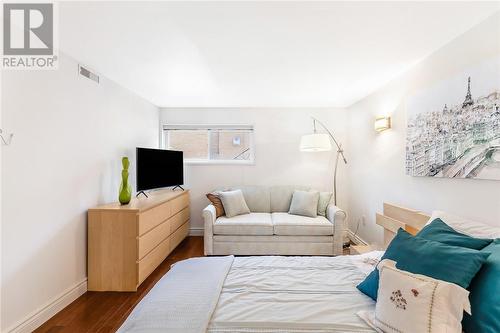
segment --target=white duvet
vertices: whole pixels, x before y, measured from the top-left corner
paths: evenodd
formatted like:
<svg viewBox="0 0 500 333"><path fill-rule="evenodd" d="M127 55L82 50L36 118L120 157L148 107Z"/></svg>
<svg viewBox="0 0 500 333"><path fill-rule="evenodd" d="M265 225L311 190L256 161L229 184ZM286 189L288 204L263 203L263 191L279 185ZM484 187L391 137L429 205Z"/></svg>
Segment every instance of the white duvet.
<svg viewBox="0 0 500 333"><path fill-rule="evenodd" d="M381 252L372 252L363 255L355 256L321 257L242 257L202 258L177 263L172 269L151 291L139 304L121 328L119 332L193 332L221 333L226 332L243 333L314 332L375 332L355 314L362 310L374 310L375 302L357 290L356 285L373 269L375 262L381 257ZM188 292L195 287L196 293Z"/></svg>

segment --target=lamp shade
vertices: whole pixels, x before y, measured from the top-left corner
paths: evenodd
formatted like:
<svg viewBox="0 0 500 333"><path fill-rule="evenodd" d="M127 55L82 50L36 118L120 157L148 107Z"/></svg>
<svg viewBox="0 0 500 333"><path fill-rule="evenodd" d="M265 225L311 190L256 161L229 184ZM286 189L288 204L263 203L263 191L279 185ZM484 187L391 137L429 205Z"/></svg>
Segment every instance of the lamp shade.
<svg viewBox="0 0 500 333"><path fill-rule="evenodd" d="M315 134L303 135L300 144L300 150L306 152L313 152L330 151L332 148L330 140L328 134L320 133L313 133Z"/></svg>

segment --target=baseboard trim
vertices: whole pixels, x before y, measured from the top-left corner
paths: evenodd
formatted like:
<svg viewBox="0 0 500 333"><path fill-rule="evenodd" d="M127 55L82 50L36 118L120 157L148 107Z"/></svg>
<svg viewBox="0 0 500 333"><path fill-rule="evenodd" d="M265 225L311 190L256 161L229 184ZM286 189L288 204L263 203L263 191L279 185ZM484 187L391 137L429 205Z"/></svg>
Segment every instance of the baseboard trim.
<svg viewBox="0 0 500 333"><path fill-rule="evenodd" d="M351 241L352 242L356 245L368 245L368 243L357 235L356 235L350 230L348 230L348 236Z"/></svg>
<svg viewBox="0 0 500 333"><path fill-rule="evenodd" d="M204 234L204 228L194 227L196 228L190 228L189 232L189 236L203 236Z"/></svg>
<svg viewBox="0 0 500 333"><path fill-rule="evenodd" d="M19 323L6 330L9 333L28 333L32 332L79 297L87 291L87 277L85 279L70 288L48 303L32 313Z"/></svg>

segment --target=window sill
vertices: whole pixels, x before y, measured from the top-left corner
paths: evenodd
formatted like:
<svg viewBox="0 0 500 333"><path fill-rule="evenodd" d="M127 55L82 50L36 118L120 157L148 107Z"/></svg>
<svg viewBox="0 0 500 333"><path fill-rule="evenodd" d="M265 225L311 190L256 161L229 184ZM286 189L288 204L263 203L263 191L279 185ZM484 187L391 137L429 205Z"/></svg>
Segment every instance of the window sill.
<svg viewBox="0 0 500 333"><path fill-rule="evenodd" d="M185 159L184 164L189 165L255 165L255 161L239 160L235 161L227 160L186 160Z"/></svg>

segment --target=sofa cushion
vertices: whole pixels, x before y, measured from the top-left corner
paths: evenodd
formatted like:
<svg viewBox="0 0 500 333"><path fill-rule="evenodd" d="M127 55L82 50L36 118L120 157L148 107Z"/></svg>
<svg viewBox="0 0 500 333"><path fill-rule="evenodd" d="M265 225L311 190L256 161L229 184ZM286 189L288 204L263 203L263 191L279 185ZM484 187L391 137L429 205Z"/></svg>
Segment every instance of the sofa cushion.
<svg viewBox="0 0 500 333"><path fill-rule="evenodd" d="M222 216L216 219L213 229L215 235L273 235L273 226L270 213L250 213L250 214L240 215L229 218L225 216Z"/></svg>
<svg viewBox="0 0 500 333"><path fill-rule="evenodd" d="M251 212L255 212L270 213L270 192L268 187L264 186L241 186L237 188L242 190L245 200Z"/></svg>
<svg viewBox="0 0 500 333"><path fill-rule="evenodd" d="M271 212L270 205L270 192L269 187L265 186L250 186L243 185L239 186L234 186L219 188L218 191L241 190L245 199L247 205L251 212L260 212L269 213Z"/></svg>
<svg viewBox="0 0 500 333"><path fill-rule="evenodd" d="M324 217L318 216L314 218L289 214L287 213L271 213L275 236L276 235L299 235L310 236L333 235L333 224Z"/></svg>
<svg viewBox="0 0 500 333"><path fill-rule="evenodd" d="M212 192L205 195L215 208L216 212L216 217L219 217L225 215L224 206L223 208L222 202L219 195L221 194L218 192Z"/></svg>
<svg viewBox="0 0 500 333"><path fill-rule="evenodd" d="M245 200L243 194L241 190L235 190L231 191L224 191L219 194L223 207L224 207L225 215L229 218L239 215L245 214L249 214L250 212Z"/></svg>
<svg viewBox="0 0 500 333"><path fill-rule="evenodd" d="M333 193L331 192L320 192L318 204L317 215L326 217L327 209L333 195Z"/></svg>
<svg viewBox="0 0 500 333"><path fill-rule="evenodd" d="M318 206L319 196L319 192L315 191L305 191L295 190L293 195L292 200L290 205L289 214L305 216L314 218L317 217Z"/></svg>
<svg viewBox="0 0 500 333"><path fill-rule="evenodd" d="M290 208L290 205L294 191L297 190L302 190L306 191L310 189L309 187L301 186L271 186L270 189L270 206L271 212L288 212Z"/></svg>

